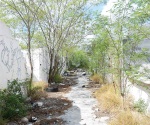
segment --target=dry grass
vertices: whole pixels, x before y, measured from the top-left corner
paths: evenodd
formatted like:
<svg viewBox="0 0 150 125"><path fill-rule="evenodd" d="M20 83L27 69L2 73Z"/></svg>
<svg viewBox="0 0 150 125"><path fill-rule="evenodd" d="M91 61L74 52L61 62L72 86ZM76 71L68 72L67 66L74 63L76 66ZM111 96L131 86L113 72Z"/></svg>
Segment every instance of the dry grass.
<svg viewBox="0 0 150 125"><path fill-rule="evenodd" d="M110 113L117 112L122 108L122 100L121 95L120 97L118 90L116 93L115 90L112 84L108 84L103 86L100 88L100 89L95 92L95 95L99 102L100 106L102 109L103 110Z"/></svg>
<svg viewBox="0 0 150 125"><path fill-rule="evenodd" d="M150 121L149 117L146 116L137 112L133 112L129 110L125 111L122 111L114 118L109 122L109 125L150 125Z"/></svg>
<svg viewBox="0 0 150 125"><path fill-rule="evenodd" d="M32 83L32 88L30 94L32 100L37 100L43 97L46 98L47 97L47 93L43 90L49 85L45 82L41 81L40 82L36 82Z"/></svg>
<svg viewBox="0 0 150 125"><path fill-rule="evenodd" d="M41 88L42 91L44 91L44 90L48 85L49 84L43 81L38 81L40 82L33 82L32 84L32 88L36 88L35 87Z"/></svg>
<svg viewBox="0 0 150 125"><path fill-rule="evenodd" d="M113 118L112 119L109 123L109 125L150 125L150 118L147 116L136 111L133 111L133 107L132 102L133 101L131 96L130 96L126 98L126 102L124 104L124 109L123 106L123 100L120 94L118 89L117 92L116 92L112 84L109 84L102 86L100 89L95 92L95 95L99 102L101 109L102 107L102 111L103 111L113 114Z"/></svg>
<svg viewBox="0 0 150 125"><path fill-rule="evenodd" d="M91 78L90 78L93 82L101 84L103 84L103 80L102 76L101 76L97 74L93 74L95 75L91 76Z"/></svg>

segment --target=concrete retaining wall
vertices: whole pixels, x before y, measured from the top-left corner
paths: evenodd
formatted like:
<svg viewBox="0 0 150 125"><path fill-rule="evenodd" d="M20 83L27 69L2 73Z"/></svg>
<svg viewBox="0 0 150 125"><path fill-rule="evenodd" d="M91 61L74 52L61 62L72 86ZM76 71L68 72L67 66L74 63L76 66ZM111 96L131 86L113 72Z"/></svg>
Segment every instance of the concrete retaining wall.
<svg viewBox="0 0 150 125"><path fill-rule="evenodd" d="M7 26L4 23L0 22L0 89L2 89L7 87L7 81L10 80L17 79L22 80L26 78L27 78L27 72L25 58L24 60L23 53L22 54L21 49L17 41L12 37L11 32Z"/></svg>

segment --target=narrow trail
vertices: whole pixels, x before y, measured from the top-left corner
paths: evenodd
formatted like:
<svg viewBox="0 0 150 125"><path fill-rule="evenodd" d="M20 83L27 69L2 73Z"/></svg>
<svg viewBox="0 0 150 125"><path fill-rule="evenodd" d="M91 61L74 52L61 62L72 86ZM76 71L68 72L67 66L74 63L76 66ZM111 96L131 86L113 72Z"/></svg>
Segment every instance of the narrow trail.
<svg viewBox="0 0 150 125"><path fill-rule="evenodd" d="M80 75L77 80L78 80L78 84L74 86L72 86L72 90L68 93L65 95L69 100L73 101L73 106L66 111L65 110L65 114L61 116L60 117L66 121L65 125L107 125L105 121L99 118L96 118L95 114L94 113L93 107L97 104L97 100L96 99L92 97L92 95L91 91L86 88L82 88L83 85L88 85L88 77L77 74Z"/></svg>

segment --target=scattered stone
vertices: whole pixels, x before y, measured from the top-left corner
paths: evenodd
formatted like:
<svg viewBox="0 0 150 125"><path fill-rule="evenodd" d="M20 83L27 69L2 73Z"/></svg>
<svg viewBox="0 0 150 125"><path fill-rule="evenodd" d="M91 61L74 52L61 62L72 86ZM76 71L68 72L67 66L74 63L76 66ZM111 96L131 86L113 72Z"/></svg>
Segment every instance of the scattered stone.
<svg viewBox="0 0 150 125"><path fill-rule="evenodd" d="M34 125L32 123L28 123L30 124L26 124L29 125Z"/></svg>
<svg viewBox="0 0 150 125"><path fill-rule="evenodd" d="M30 119L29 117L29 122L36 122L37 120L37 118L35 117L31 117Z"/></svg>
<svg viewBox="0 0 150 125"><path fill-rule="evenodd" d="M101 117L100 120L101 122L105 122L105 121L110 119L110 118L106 116L107 117Z"/></svg>
<svg viewBox="0 0 150 125"><path fill-rule="evenodd" d="M51 85L55 85L55 82L54 82L52 83L51 84Z"/></svg>
<svg viewBox="0 0 150 125"><path fill-rule="evenodd" d="M44 96L43 98L42 96L41 100L45 100Z"/></svg>
<svg viewBox="0 0 150 125"><path fill-rule="evenodd" d="M28 121L28 118L24 117L21 119L21 122L26 123L28 123L29 119Z"/></svg>
<svg viewBox="0 0 150 125"><path fill-rule="evenodd" d="M39 107L42 107L43 106L43 102L36 102Z"/></svg>
<svg viewBox="0 0 150 125"><path fill-rule="evenodd" d="M85 85L83 85L82 88L85 88Z"/></svg>
<svg viewBox="0 0 150 125"><path fill-rule="evenodd" d="M82 75L85 76L86 74L86 72L83 72Z"/></svg>
<svg viewBox="0 0 150 125"><path fill-rule="evenodd" d="M58 90L59 92L58 87L55 87L51 88L46 88L46 91L49 92L58 92Z"/></svg>
<svg viewBox="0 0 150 125"><path fill-rule="evenodd" d="M97 108L94 110L98 112L100 110Z"/></svg>
<svg viewBox="0 0 150 125"><path fill-rule="evenodd" d="M31 102L31 97L27 97L26 100L26 102Z"/></svg>
<svg viewBox="0 0 150 125"><path fill-rule="evenodd" d="M34 109L36 107L42 107L43 106L43 102L37 102L33 103L33 105Z"/></svg>
<svg viewBox="0 0 150 125"><path fill-rule="evenodd" d="M58 90L59 92L58 87L54 87L54 89L53 87L51 92L58 92Z"/></svg>
<svg viewBox="0 0 150 125"><path fill-rule="evenodd" d="M48 116L47 119L51 119L51 116Z"/></svg>
<svg viewBox="0 0 150 125"><path fill-rule="evenodd" d="M69 103L64 103L65 106L69 105L67 104Z"/></svg>
<svg viewBox="0 0 150 125"><path fill-rule="evenodd" d="M51 92L51 87L50 89L49 87L45 89L47 92Z"/></svg>

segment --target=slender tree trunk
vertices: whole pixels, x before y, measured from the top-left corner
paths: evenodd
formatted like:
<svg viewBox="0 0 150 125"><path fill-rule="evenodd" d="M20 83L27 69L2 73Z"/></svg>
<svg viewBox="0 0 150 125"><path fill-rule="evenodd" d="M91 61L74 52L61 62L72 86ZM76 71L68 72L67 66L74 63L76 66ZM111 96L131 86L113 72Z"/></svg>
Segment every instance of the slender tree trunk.
<svg viewBox="0 0 150 125"><path fill-rule="evenodd" d="M30 31L29 29L28 31L28 51L29 55L28 53L30 67L31 70L30 77L29 90L30 91L31 90L31 86L33 78L33 66L32 61L31 48L31 41L30 34L31 36Z"/></svg>

